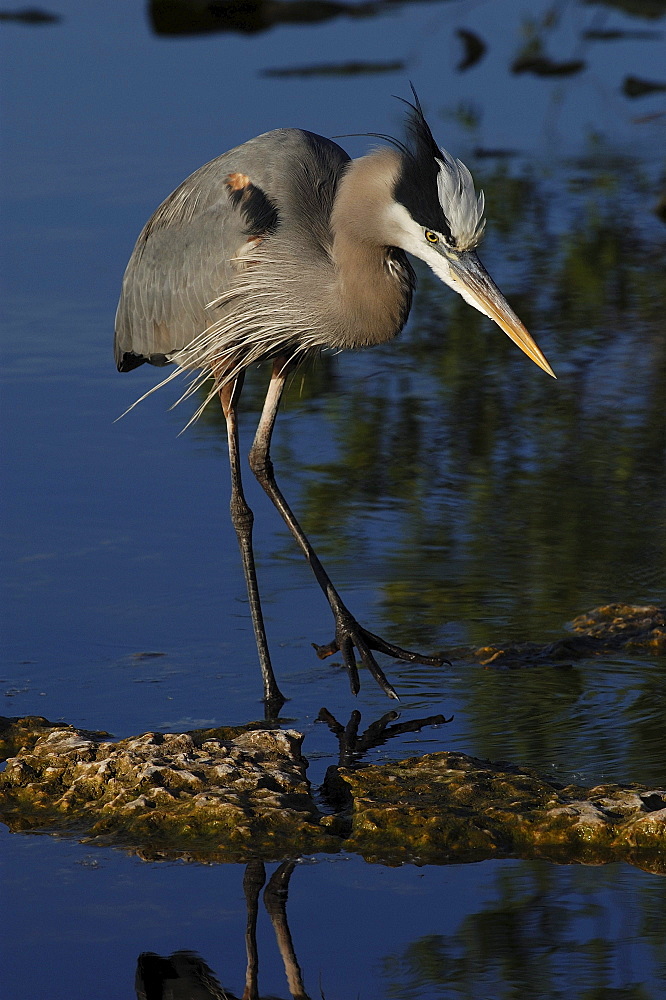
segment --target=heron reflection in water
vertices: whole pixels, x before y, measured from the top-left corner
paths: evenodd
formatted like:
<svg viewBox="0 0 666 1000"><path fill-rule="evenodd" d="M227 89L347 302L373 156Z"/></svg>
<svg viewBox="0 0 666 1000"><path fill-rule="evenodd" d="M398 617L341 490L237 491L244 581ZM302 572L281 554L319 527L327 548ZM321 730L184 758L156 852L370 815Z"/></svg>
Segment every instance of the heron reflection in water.
<svg viewBox="0 0 666 1000"><path fill-rule="evenodd" d="M389 697L398 698L373 654L379 652L406 661L437 665L443 659L409 651L383 639L361 626L344 604L276 483L270 452L271 437L286 379L300 362L327 347L336 351L382 344L399 334L409 313L416 279L407 254L423 259L435 275L496 324L546 373L554 374L541 351L482 265L475 251L485 226L483 194L477 195L468 167L437 146L416 96L408 105L405 142L379 135L387 144L354 161L332 140L298 129L279 129L257 137L209 162L186 179L159 207L141 232L126 270L116 320L115 352L118 369L126 372L146 362L158 366L175 363L175 370L161 385L183 372L195 372L183 399L211 380L211 388L192 419L218 394L227 426L231 473L231 514L241 551L268 712L277 713L285 700L274 677L262 614L252 546L253 515L243 494L238 441L237 409L247 367L267 358L273 362L270 383L249 458L253 473L276 506L307 559L332 609L336 636L329 645L316 647L321 657L340 651L354 694L360 687L356 655Z"/></svg>
<svg viewBox="0 0 666 1000"><path fill-rule="evenodd" d="M139 955L135 980L137 1000L151 1000L158 997L167 1000L238 1000L237 996L222 988L213 971L199 955L190 951L179 951L165 957L150 952ZM299 859L291 859L281 863L269 880L263 895L264 903L274 929L276 940L283 962L291 997L295 1000L310 1000L303 983L303 978L294 947L286 913L286 907L289 883ZM243 883L247 912L245 937L247 960L245 986L241 1000L261 1000L258 986L259 958L257 931L260 892L266 881L265 865L260 860L254 860L247 863Z"/></svg>

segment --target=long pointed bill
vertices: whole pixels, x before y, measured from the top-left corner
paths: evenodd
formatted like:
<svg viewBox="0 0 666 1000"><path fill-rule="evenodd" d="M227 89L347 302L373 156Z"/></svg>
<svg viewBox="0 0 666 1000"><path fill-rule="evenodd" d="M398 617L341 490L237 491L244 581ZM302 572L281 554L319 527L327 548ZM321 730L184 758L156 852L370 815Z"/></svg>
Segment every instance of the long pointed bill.
<svg viewBox="0 0 666 1000"><path fill-rule="evenodd" d="M466 301L495 322L533 362L554 378L556 377L549 363L540 349L518 317L513 311L499 289L483 266L475 252L467 251L460 254L457 258L448 260L452 285Z"/></svg>

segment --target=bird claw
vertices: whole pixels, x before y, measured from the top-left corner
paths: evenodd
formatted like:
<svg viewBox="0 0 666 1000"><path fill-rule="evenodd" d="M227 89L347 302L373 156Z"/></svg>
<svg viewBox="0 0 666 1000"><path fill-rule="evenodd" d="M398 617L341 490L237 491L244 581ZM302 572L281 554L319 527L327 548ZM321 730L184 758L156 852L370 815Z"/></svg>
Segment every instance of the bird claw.
<svg viewBox="0 0 666 1000"><path fill-rule="evenodd" d="M360 683L354 648L358 651L362 663L370 672L381 689L391 698L399 701L399 697L374 657L372 651L382 652L399 660L437 666L447 662L442 656L426 656L403 648L388 642L363 627L350 616L337 619L336 638L326 645L312 644L319 658L324 659L338 651L341 653L349 678L351 691L355 696L360 688Z"/></svg>

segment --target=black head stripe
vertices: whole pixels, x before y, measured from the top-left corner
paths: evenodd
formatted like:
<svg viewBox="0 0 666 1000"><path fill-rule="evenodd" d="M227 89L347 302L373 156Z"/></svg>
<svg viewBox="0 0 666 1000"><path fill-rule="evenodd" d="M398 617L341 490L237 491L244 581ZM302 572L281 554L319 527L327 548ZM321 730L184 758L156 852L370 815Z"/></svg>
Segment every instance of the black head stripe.
<svg viewBox="0 0 666 1000"><path fill-rule="evenodd" d="M415 94L416 105L405 102L410 109L406 122L407 144L398 144L402 154L402 167L395 191L396 200L405 207L416 222L441 234L446 238L452 239L450 228L443 211L439 198L437 181L442 155L438 146L434 139Z"/></svg>

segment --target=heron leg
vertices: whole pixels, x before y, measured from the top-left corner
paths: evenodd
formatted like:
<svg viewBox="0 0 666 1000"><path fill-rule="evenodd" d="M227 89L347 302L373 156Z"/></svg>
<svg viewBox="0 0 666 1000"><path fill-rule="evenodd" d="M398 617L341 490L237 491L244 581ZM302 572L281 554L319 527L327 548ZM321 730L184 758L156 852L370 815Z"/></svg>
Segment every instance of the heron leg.
<svg viewBox="0 0 666 1000"><path fill-rule="evenodd" d="M296 858L283 862L272 875L264 892L264 903L274 929L276 939L283 962L290 994L294 1000L309 1000L305 990L302 974L296 954L287 918L286 907L289 883L293 872L298 862Z"/></svg>
<svg viewBox="0 0 666 1000"><path fill-rule="evenodd" d="M243 383L243 374L232 382L222 386L218 391L226 423L228 440L231 475L231 496L230 507L231 517L240 547L250 606L259 657L264 689L264 699L267 715L276 716L286 699L279 690L272 668L261 607L252 543L253 513L248 505L243 492L240 464L237 417L237 406Z"/></svg>
<svg viewBox="0 0 666 1000"><path fill-rule="evenodd" d="M328 601L335 618L336 632L334 641L326 646L315 646L318 655L323 658L339 650L342 655L353 693L357 695L360 684L354 649L356 648L362 661L384 692L391 698L400 700L373 655L372 650L380 651L399 659L439 666L443 661L442 657L423 656L386 642L361 626L347 609L276 483L270 452L271 437L285 383L291 367L289 359L277 358L274 362L268 391L249 458L252 470L261 485L279 511L309 563L318 582Z"/></svg>
<svg viewBox="0 0 666 1000"><path fill-rule="evenodd" d="M251 860L247 865L243 882L243 886L247 908L247 920L245 937L247 958L246 977L246 982L242 1000L259 1000L258 979L259 960L257 938L257 922L260 892L266 881L266 874L263 862L256 860Z"/></svg>

